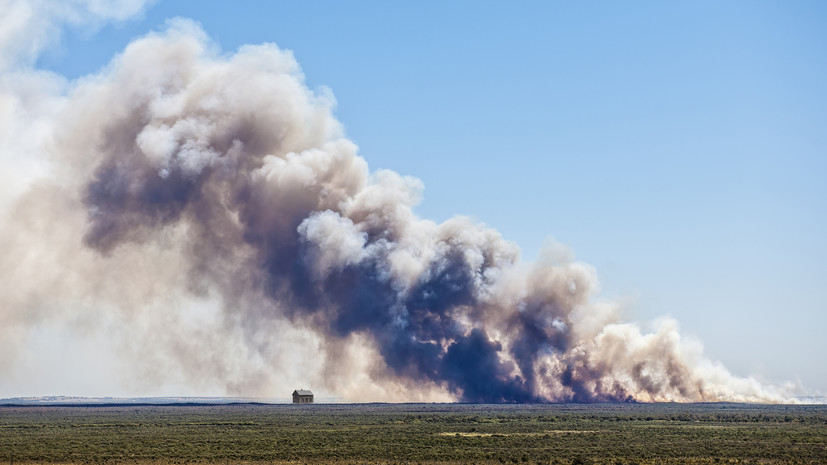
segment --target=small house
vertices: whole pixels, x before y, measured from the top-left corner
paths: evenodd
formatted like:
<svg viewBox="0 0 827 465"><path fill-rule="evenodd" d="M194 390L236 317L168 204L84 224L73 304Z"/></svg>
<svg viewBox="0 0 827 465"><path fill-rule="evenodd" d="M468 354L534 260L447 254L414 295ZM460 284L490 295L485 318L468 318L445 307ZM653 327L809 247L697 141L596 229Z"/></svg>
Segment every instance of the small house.
<svg viewBox="0 0 827 465"><path fill-rule="evenodd" d="M294 390L293 395L293 404L309 404L314 402L314 394L309 390Z"/></svg>

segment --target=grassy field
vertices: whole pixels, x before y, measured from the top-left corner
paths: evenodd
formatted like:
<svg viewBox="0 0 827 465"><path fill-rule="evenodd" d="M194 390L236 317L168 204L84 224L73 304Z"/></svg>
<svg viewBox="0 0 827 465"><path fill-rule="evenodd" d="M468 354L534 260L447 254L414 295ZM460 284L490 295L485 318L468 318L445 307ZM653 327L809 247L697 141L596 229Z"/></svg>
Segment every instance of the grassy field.
<svg viewBox="0 0 827 465"><path fill-rule="evenodd" d="M373 404L288 406L284 405L236 404L232 405L17 406L0 407L0 465L4 463L292 463L297 464L344 463L463 463L467 464L580 463L827 463L827 405L655 404L541 405Z"/></svg>

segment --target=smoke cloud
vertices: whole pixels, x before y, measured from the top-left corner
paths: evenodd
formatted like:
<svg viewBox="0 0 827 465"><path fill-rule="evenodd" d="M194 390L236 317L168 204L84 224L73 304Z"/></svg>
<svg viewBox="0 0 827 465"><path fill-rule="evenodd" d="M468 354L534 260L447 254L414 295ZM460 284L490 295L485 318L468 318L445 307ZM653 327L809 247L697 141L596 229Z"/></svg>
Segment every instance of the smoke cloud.
<svg viewBox="0 0 827 465"><path fill-rule="evenodd" d="M31 69L3 74L0 103L4 171L18 173L16 187L6 190L0 239L7 249L0 259L0 373L14 364L33 329L48 322L85 334L114 333L126 381L150 384L174 377L194 387L219 385L229 395L278 395L298 385L313 386L352 400L505 402L686 401L785 401L784 391L735 375L704 357L699 343L682 338L674 321L664 320L651 332L619 319L619 304L594 299L598 284L594 269L552 249L534 263L521 263L518 248L494 230L459 216L437 224L413 213L423 188L421 181L389 171L371 171L332 113L336 102L328 91L310 91L292 54L271 44L243 47L232 55L221 54L196 24L177 19L164 31L133 41L104 71L72 83ZM29 44L22 53L28 57L39 46Z"/></svg>
<svg viewBox="0 0 827 465"><path fill-rule="evenodd" d="M67 26L82 28L88 32L92 31L109 21L122 21L140 13L151 0L124 0L112 1L90 0L0 0L0 66L0 71L23 65L30 66L47 46L57 41L63 28Z"/></svg>

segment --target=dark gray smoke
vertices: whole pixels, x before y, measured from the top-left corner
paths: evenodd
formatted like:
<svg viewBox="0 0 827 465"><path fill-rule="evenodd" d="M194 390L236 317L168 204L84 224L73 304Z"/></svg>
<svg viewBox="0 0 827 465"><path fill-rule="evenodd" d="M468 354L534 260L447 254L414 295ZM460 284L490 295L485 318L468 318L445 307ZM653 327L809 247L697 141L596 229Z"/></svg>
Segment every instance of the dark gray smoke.
<svg viewBox="0 0 827 465"><path fill-rule="evenodd" d="M258 395L299 379L353 400L457 400L470 402L783 400L783 395L750 379L737 378L702 357L699 345L681 340L674 323L666 321L653 333L645 334L635 325L617 321L617 304L592 301L597 284L593 269L552 252L534 264L521 264L517 248L491 229L460 217L438 224L417 217L413 212L422 188L420 181L388 171L371 172L332 114L333 97L309 91L293 55L272 45L244 47L232 56L219 55L197 27L181 20L164 32L136 40L102 73L74 84L46 116L44 143L31 150L50 155L52 170L15 201L2 235L17 249L2 261L3 270L16 269L16 276L5 283L2 319L17 335L7 347L25 340L24 329L59 316L76 328L78 315L94 332L99 313L114 321L108 327L128 341L120 349L153 380L181 371L189 383L220 382L228 393ZM298 360L306 367L299 373L289 367ZM5 94L21 99L8 85Z"/></svg>

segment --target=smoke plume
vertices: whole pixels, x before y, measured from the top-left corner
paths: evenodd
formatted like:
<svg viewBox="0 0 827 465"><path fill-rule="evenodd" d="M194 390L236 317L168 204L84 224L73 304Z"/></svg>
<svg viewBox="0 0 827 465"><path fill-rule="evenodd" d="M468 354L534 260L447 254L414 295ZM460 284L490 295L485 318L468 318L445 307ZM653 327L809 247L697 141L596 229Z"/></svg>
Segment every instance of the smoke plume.
<svg viewBox="0 0 827 465"><path fill-rule="evenodd" d="M57 40L63 28L67 26L82 28L88 33L108 21L122 21L141 12L150 0L125 0L111 1L89 0L0 0L0 67L0 72L19 65L31 65L45 48Z"/></svg>
<svg viewBox="0 0 827 465"><path fill-rule="evenodd" d="M271 44L243 47L232 55L221 54L196 25L179 19L163 31L134 41L100 73L71 82L32 69L3 74L0 101L2 162L18 181L4 190L0 295L0 372L13 364L32 329L47 321L78 332L117 334L117 352L134 373L121 375L148 383L174 376L193 386L219 384L227 394L265 395L304 384L354 400L455 400L471 402L638 401L783 401L783 391L734 375L704 357L699 344L681 337L674 322L665 320L652 333L619 319L618 304L593 299L598 286L595 270L552 249L534 263L521 263L518 248L494 230L459 216L437 224L413 213L423 188L421 181L389 171L371 171L332 113L335 101L327 91L310 91L292 54Z"/></svg>

